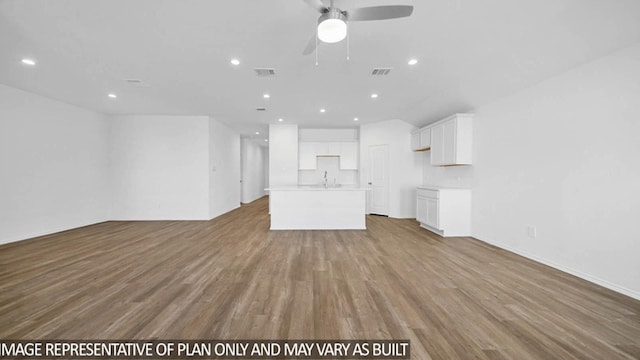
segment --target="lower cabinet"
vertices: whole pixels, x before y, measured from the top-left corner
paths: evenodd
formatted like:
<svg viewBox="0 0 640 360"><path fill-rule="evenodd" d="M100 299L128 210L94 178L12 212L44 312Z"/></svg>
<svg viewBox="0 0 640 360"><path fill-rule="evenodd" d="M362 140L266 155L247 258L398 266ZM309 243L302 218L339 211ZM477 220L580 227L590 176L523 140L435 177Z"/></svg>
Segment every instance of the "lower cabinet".
<svg viewBox="0 0 640 360"><path fill-rule="evenodd" d="M438 191L427 189L418 189L417 196L417 220L421 223L437 229L439 228L438 217L438 198L439 194Z"/></svg>
<svg viewBox="0 0 640 360"><path fill-rule="evenodd" d="M439 228L439 199L427 198L426 217L425 225L431 226L435 228Z"/></svg>
<svg viewBox="0 0 640 360"><path fill-rule="evenodd" d="M465 189L448 188L432 187L419 187L417 191L416 203L417 207L416 219L422 227L442 236L470 236L471 189Z"/></svg>

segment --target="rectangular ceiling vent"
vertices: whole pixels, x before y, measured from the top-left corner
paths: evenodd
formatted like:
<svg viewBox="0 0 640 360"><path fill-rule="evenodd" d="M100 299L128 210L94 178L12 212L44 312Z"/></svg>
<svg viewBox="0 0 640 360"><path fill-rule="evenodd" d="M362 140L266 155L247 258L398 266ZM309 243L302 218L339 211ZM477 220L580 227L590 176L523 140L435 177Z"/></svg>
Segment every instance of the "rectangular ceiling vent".
<svg viewBox="0 0 640 360"><path fill-rule="evenodd" d="M140 79L131 78L127 79L124 79L124 80L128 85L136 87L149 87L149 84L146 83L142 80Z"/></svg>
<svg viewBox="0 0 640 360"><path fill-rule="evenodd" d="M374 68L371 73L371 76L385 76L389 75L389 74L392 69L393 68Z"/></svg>
<svg viewBox="0 0 640 360"><path fill-rule="evenodd" d="M254 70L257 76L262 77L271 77L275 76L275 69L271 68L254 68Z"/></svg>

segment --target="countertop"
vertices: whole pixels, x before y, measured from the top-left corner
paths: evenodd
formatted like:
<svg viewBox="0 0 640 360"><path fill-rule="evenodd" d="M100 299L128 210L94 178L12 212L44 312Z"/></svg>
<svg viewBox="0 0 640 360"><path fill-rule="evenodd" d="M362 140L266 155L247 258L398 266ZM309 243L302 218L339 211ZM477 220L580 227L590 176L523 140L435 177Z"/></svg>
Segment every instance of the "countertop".
<svg viewBox="0 0 640 360"><path fill-rule="evenodd" d="M326 188L322 186L314 185L300 185L298 186L290 186L272 187L264 189L267 191L328 191L362 191L371 190L368 188L360 187L353 185L347 185L336 187L331 187Z"/></svg>
<svg viewBox="0 0 640 360"><path fill-rule="evenodd" d="M466 187L443 186L438 185L424 185L416 187L419 189L436 190L471 190L470 188Z"/></svg>

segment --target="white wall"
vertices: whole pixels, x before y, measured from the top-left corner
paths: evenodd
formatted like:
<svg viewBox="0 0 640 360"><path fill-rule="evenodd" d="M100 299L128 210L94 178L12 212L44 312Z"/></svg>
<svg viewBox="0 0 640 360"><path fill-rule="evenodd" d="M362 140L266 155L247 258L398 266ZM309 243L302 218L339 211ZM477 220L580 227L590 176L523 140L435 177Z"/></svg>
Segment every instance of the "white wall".
<svg viewBox="0 0 640 360"><path fill-rule="evenodd" d="M214 119L209 119L209 147L210 151L209 166L209 203L210 209L209 214L209 218L213 218L232 210L240 206L240 165L241 161L240 146L240 136L241 135L224 124Z"/></svg>
<svg viewBox="0 0 640 360"><path fill-rule="evenodd" d="M360 170L361 184L367 184L369 180L369 146L388 144L389 148L389 216L396 218L415 218L416 208L415 203L416 187L421 184L422 176L421 153L412 152L410 144L411 132L415 127L401 120L389 120L376 123L363 125L360 128Z"/></svg>
<svg viewBox="0 0 640 360"><path fill-rule="evenodd" d="M474 237L532 258L640 299L640 229L637 224L640 211L640 85L640 44L631 47L582 66L513 95L477 109L474 125L474 164L471 169L442 168L436 169L425 167L425 182L471 183L473 187L472 230ZM537 238L527 237L527 226L536 226Z"/></svg>
<svg viewBox="0 0 640 360"><path fill-rule="evenodd" d="M242 146L241 154L242 158L242 203L249 203L265 195L266 182L265 176L267 169L266 170L265 156L266 148L257 144L249 138L243 138L241 142Z"/></svg>
<svg viewBox="0 0 640 360"><path fill-rule="evenodd" d="M263 153L264 173L265 184L265 188L269 188L270 184L269 179L270 170L269 163L270 154L269 149L268 147L265 147ZM266 192L265 190L265 194L268 194L267 190Z"/></svg>
<svg viewBox="0 0 640 360"><path fill-rule="evenodd" d="M104 204L108 199L107 119L103 115L6 86L0 84L0 244L69 229L107 220L107 212Z"/></svg>
<svg viewBox="0 0 640 360"><path fill-rule="evenodd" d="M340 129L336 128L320 129L310 129L299 129L299 142L316 142L329 141L333 142L350 141L358 141L358 128L352 128Z"/></svg>
<svg viewBox="0 0 640 360"><path fill-rule="evenodd" d="M297 125L272 124L269 128L269 182L271 187L284 186L298 186L298 129Z"/></svg>
<svg viewBox="0 0 640 360"><path fill-rule="evenodd" d="M11 242L109 220L209 219L238 207L240 202L240 135L222 123L205 116L122 116L110 117L6 86L0 86L0 243Z"/></svg>
<svg viewBox="0 0 640 360"><path fill-rule="evenodd" d="M209 219L209 185L208 167L209 161L209 118L205 116L117 116L110 119L110 136L111 146L110 171L113 190L111 218L121 220L160 220L164 219L181 220Z"/></svg>

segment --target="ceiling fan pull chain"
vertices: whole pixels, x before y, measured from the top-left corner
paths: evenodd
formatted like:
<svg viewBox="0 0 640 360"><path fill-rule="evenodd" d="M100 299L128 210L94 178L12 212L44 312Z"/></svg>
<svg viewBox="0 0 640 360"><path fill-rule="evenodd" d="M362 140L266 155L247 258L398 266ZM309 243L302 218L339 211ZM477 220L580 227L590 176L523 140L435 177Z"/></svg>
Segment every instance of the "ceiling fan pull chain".
<svg viewBox="0 0 640 360"><path fill-rule="evenodd" d="M350 58L350 22L348 21L346 21L347 31L347 55L346 60L349 60Z"/></svg>

